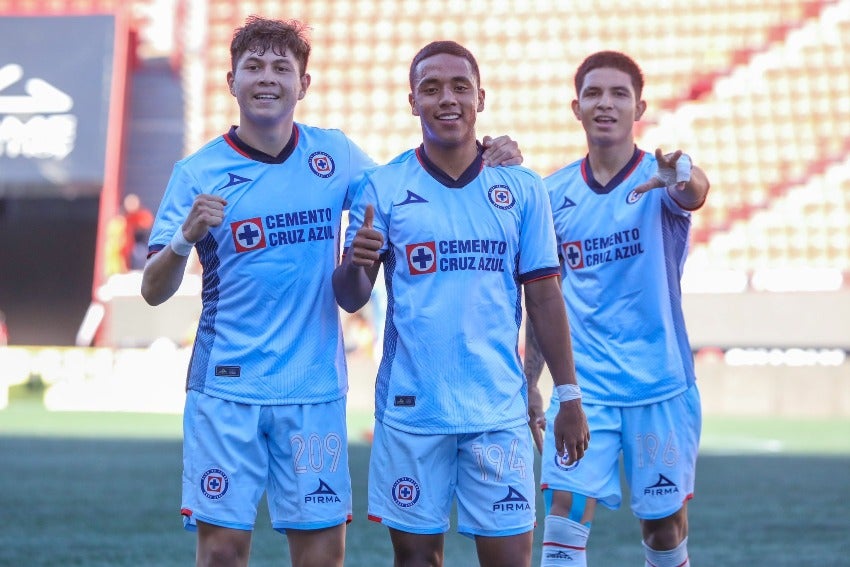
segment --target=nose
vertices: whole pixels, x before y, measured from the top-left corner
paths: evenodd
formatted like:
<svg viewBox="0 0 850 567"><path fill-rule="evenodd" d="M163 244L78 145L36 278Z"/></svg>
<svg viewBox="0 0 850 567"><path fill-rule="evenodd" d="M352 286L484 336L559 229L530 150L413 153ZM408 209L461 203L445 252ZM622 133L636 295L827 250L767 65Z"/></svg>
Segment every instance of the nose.
<svg viewBox="0 0 850 567"><path fill-rule="evenodd" d="M455 103L456 99L454 91L450 85L442 89L441 93L440 102L439 100L441 106L447 106Z"/></svg>
<svg viewBox="0 0 850 567"><path fill-rule="evenodd" d="M601 96L599 97L597 105L603 108L610 108L613 106L612 102L612 98L610 94L611 93L603 92Z"/></svg>

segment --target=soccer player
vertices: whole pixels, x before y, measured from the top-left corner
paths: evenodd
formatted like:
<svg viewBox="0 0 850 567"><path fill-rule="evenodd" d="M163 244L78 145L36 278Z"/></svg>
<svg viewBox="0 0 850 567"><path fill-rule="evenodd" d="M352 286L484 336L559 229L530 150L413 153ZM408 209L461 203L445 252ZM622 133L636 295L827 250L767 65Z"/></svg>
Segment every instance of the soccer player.
<svg viewBox="0 0 850 567"><path fill-rule="evenodd" d="M597 502L615 510L621 503L618 457L623 456L632 509L640 521L647 567L688 566L686 502L692 497L701 419L692 355L682 313L680 279L688 248L691 212L704 205L710 182L683 152L648 154L635 146L633 128L647 107L642 99L643 77L637 63L622 53L606 51L590 55L579 67L575 76L576 97L571 108L585 130L589 155L557 171L545 180L550 196L562 265L562 290L570 321L575 363L593 443L580 463L570 464L544 443L541 482L547 504L541 566L586 566L585 549ZM531 324L527 328L525 368L531 388L530 422L532 427L551 426L557 407L550 407L544 421L537 383L544 363L538 345L547 331Z"/></svg>
<svg viewBox="0 0 850 567"><path fill-rule="evenodd" d="M196 249L203 271L202 310L188 373L184 425L184 462L182 512L186 529L197 531L197 565L247 565L259 498L266 492L273 527L287 536L294 566L342 566L345 526L352 514L345 419L347 377L339 315L330 280L338 259L341 217L350 202L355 179L375 163L340 131L311 127L294 121L294 110L311 84L306 70L310 48L302 24L252 17L235 32L231 45L232 66L226 82L240 109L240 124L176 164L156 217L149 243L150 253L143 276L142 295L153 306L168 300L180 285L191 249ZM521 160L514 142L504 137L487 154L497 161Z"/></svg>
<svg viewBox="0 0 850 567"><path fill-rule="evenodd" d="M551 213L541 178L522 167L485 168L475 134L476 113L483 111L485 95L475 57L458 43L443 41L429 44L414 57L409 72L411 112L420 119L424 142L367 175L352 207L344 258L332 277L337 300L350 313L366 304L379 268L383 263L388 301L383 352L376 383L376 420L369 475L369 518L388 527L394 549L396 566L442 566L444 538L454 500L458 505L458 532L475 539L480 564L489 567L530 565L535 518L532 438L528 427L527 388L517 347L521 316L521 294L524 287L529 316L542 331L541 347L557 385L576 390L567 318L558 283L558 267ZM575 463L587 448L587 428L579 398L561 403L552 443Z"/></svg>

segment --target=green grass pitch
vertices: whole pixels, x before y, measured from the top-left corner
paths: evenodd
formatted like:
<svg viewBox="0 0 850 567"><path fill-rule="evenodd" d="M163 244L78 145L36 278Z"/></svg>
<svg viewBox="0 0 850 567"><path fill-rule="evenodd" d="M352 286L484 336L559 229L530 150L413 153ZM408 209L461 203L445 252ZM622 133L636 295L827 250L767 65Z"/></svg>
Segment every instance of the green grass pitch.
<svg viewBox="0 0 850 567"><path fill-rule="evenodd" d="M0 522L0 566L168 567L194 565L194 535L183 531L179 514L181 456L179 415L47 413L36 403L19 400L0 412ZM690 508L691 534L689 545L693 566L772 567L804 565L850 566L850 420L819 421L756 419L723 420L714 418L705 421L703 451L698 466L696 497ZM365 520L366 473L370 446L358 440L370 424L369 416L351 415L351 469L354 487L354 522L348 527L347 567L391 566L391 549L385 528ZM643 565L637 522L626 508L615 512L599 510L589 544L589 563L595 567L621 567ZM265 506L260 508L250 564L257 567L289 564L285 538L270 529ZM476 566L473 541L451 532L446 539L446 567ZM543 509L539 496L534 565L538 565Z"/></svg>

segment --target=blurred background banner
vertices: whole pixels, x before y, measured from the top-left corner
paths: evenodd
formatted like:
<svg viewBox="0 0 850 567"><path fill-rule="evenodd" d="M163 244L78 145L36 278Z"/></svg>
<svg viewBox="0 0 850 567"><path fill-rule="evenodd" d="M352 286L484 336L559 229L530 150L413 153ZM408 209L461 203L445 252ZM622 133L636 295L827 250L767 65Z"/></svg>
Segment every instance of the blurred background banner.
<svg viewBox="0 0 850 567"><path fill-rule="evenodd" d="M0 198L11 199L61 196L71 198L100 194L103 184L113 65L115 22L113 17L101 15L67 17L51 16L0 18L0 33L5 47L0 63Z"/></svg>

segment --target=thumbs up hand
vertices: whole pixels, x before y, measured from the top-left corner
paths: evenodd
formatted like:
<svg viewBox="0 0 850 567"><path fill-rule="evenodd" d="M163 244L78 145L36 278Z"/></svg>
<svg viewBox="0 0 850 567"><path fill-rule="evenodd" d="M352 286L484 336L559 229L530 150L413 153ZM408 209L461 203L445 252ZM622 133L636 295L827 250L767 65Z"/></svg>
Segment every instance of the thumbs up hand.
<svg viewBox="0 0 850 567"><path fill-rule="evenodd" d="M363 223L356 233L348 252L351 256L351 260L354 265L365 267L371 267L380 261L380 256L378 252L383 245L384 240L382 234L373 228L374 214L374 208L371 204L366 206Z"/></svg>

